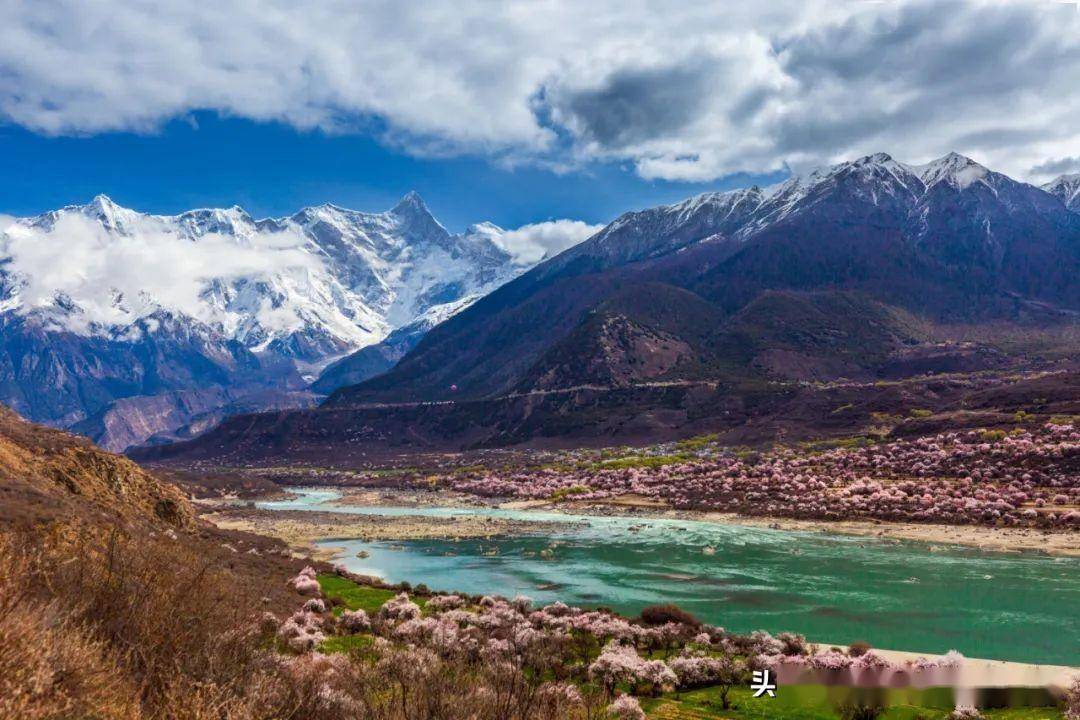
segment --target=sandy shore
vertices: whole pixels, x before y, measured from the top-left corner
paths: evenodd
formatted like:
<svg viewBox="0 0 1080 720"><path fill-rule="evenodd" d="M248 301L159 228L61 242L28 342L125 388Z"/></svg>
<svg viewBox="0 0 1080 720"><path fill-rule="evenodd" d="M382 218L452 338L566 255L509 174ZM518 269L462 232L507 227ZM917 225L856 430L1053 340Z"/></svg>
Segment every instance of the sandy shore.
<svg viewBox="0 0 1080 720"><path fill-rule="evenodd" d="M277 538L285 542L296 552L321 560L331 560L341 549L315 544L319 541L338 538L357 539L368 542L425 539L457 540L537 533L553 533L566 525L562 523L524 521L467 515L446 517L361 515L327 512L284 510L266 510L247 507L224 507L201 516L221 529L244 531Z"/></svg>
<svg viewBox="0 0 1080 720"><path fill-rule="evenodd" d="M472 495L441 490L437 492L424 492L390 489L340 488L343 496L327 505L372 507L381 506L416 507L459 507L463 508L490 507L496 504Z"/></svg>

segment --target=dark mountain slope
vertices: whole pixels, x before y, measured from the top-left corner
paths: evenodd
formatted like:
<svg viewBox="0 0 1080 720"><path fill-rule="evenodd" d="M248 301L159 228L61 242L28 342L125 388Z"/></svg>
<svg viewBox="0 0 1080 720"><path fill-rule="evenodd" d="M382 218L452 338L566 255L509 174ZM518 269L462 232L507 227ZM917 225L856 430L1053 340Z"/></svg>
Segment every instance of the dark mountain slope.
<svg viewBox="0 0 1080 720"><path fill-rule="evenodd" d="M724 318L715 307L686 290L659 283L637 283L624 286L589 312L573 330L544 353L526 373L515 389L522 392L588 385L614 387L684 376L712 361L711 340Z"/></svg>
<svg viewBox="0 0 1080 720"><path fill-rule="evenodd" d="M430 331L416 347L389 372L361 384L367 402L404 402L433 397L478 396L511 390L539 356L573 329L585 315L621 286L617 277L580 276L537 281L531 278L514 281L479 301L465 312L469 314L468 322L458 323L455 316ZM331 405L352 400L352 388L346 388L333 394L326 402Z"/></svg>
<svg viewBox="0 0 1080 720"><path fill-rule="evenodd" d="M310 387L312 391L323 394L329 394L340 388L356 384L386 372L419 343L426 330L414 331L410 325L394 331L383 341L374 345L367 346L328 365Z"/></svg>
<svg viewBox="0 0 1080 720"><path fill-rule="evenodd" d="M878 375L880 367L899 350L929 339L927 332L908 314L859 295L850 293L798 293L769 291L741 310L724 326L712 348L718 363L781 380L826 380L838 378L871 378Z"/></svg>
<svg viewBox="0 0 1080 720"><path fill-rule="evenodd" d="M0 314L0 392L19 413L65 425L105 409L115 399L140 395L154 395L177 388L204 388L229 385L238 390L247 385L277 384L299 386L300 379L293 369L280 367L282 363L259 358L241 344L195 327L164 312L140 321L125 330L123 339L82 336L44 326L15 314Z"/></svg>
<svg viewBox="0 0 1080 720"><path fill-rule="evenodd" d="M767 290L847 290L941 321L969 322L997 318L1015 319L1080 310L1080 215L1070 212L1058 198L952 154L923 167L905 166L884 155L875 155L789 181L777 188L704 195L676 205L625 215L586 242L541 265L435 329L388 373L333 395L330 405L455 397L486 397L527 385L533 365L619 289L650 281L681 287L712 303L719 314L732 314ZM639 331L594 319L593 324L625 339ZM577 337L596 339L596 333L582 330ZM564 345L555 354L570 358Z"/></svg>

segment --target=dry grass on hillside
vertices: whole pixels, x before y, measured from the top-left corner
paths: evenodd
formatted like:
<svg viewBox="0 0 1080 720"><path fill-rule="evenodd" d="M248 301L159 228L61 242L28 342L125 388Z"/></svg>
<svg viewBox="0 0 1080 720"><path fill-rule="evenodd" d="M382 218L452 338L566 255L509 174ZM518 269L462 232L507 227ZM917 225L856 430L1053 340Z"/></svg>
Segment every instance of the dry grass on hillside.
<svg viewBox="0 0 1080 720"><path fill-rule="evenodd" d="M95 517L103 520L140 522L148 518L161 521L179 528L193 526L194 514L183 493L175 486L161 481L126 458L98 449L87 439L25 421L6 408L0 406L0 525L6 524L27 526L61 517Z"/></svg>
<svg viewBox="0 0 1080 720"><path fill-rule="evenodd" d="M278 626L259 622L266 606L260 594L285 583L270 573L261 581L233 572L231 557L206 552L198 537L132 534L58 523L48 532L0 531L0 717L24 720L392 720L558 720L599 717L601 705L570 715L563 704L541 696L523 674L497 665L480 667L452 660L421 667L407 651L391 653L377 664L358 656L280 652L273 635Z"/></svg>
<svg viewBox="0 0 1080 720"><path fill-rule="evenodd" d="M46 537L8 533L0 544L0 717L39 718L268 718L256 708L275 681L273 663L257 642L249 621L259 604L208 559L166 536L133 538L117 532L103 533L72 526L56 526Z"/></svg>

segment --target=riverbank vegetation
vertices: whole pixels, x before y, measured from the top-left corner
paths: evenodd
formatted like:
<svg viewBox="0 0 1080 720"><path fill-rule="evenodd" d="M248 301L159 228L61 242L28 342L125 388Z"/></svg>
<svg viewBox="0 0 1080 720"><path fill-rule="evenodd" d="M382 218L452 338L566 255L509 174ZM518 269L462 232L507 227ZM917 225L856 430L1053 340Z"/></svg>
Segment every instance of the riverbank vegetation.
<svg viewBox="0 0 1080 720"><path fill-rule="evenodd" d="M66 435L12 421L0 458L7 521L0 525L0 719L45 720L640 720L644 718L944 718L953 713L953 696L905 694L897 703L892 691L935 684L935 673L949 673L959 659L947 656L899 664L869 649L813 648L797 635L739 634L703 624L673 607L654 607L633 620L602 609L571 608L559 603L535 608L528 599L433 594L421 585L391 587L316 563L309 569L275 539L211 527L194 514L183 493L129 463L86 446ZM1022 443L1003 459L1045 452L1043 466L1014 481L1035 500L1071 459L1073 436L1053 428L1040 435L980 439L992 448L976 452L996 463L995 443ZM750 673L766 669L776 672L781 684L778 699L748 698ZM887 677L886 703L873 693L850 700L820 694L822 685L879 687ZM1044 706L1026 715L988 709L984 717L1061 719L1061 711ZM1067 504L1045 503L1057 517L1073 502L1073 485L1059 485ZM1080 713L1080 687L1070 697L1072 720ZM793 689L805 685L818 697L804 702ZM655 467L657 473L681 473L685 463ZM980 484L996 465L980 465ZM603 473L639 473L641 468L621 468Z"/></svg>
<svg viewBox="0 0 1080 720"><path fill-rule="evenodd" d="M960 718L1045 719L1062 717L1054 707L989 709L958 714L952 690L942 686L964 660L957 654L892 663L862 644L848 649L815 647L794 633L740 635L701 623L675 606L648 607L635 621L604 610L584 610L557 603L537 608L526 598L431 594L422 586L410 594L354 582L343 569L329 575L306 568L291 581L303 588L315 577L325 597L308 601L277 626L276 641L301 655L310 654L346 677L354 665L372 665L385 671L394 701L406 708L441 707L454 692L447 678L471 677L480 694L498 701L506 718L779 718L783 719L888 718L899 720ZM748 686L754 669L768 669L782 677L799 677L803 684L783 687L778 698L755 697ZM349 705L349 686L328 683L326 695ZM269 628L277 618L267 618Z"/></svg>
<svg viewBox="0 0 1080 720"><path fill-rule="evenodd" d="M1067 424L1019 425L1008 431L998 429L940 433L912 438L776 446L772 449L752 450L718 446L708 438L695 439L688 447L660 446L602 453L598 460L591 451L565 451L548 456L540 467L510 462L447 472L352 473L347 477L291 477L293 484L309 482L462 494L491 499L555 503L618 503L627 498L680 510L734 513L750 516L829 521L859 520L1071 531L1080 529L1080 428L1069 419Z"/></svg>
<svg viewBox="0 0 1080 720"><path fill-rule="evenodd" d="M790 704L792 689L782 684L779 699L751 698L747 686L752 669L796 667L858 673L922 673L949 668L954 658L931 658L901 668L860 647L853 652L811 647L797 635L737 634L702 624L674 608L655 608L637 619L556 604L536 608L526 599L431 594L422 586L387 587L345 574L306 568L286 580L279 555L199 533L122 530L59 522L44 532L0 532L0 716L25 719L328 720L468 720L600 720L606 718L835 718L843 711L828 700ZM915 709L890 708L880 717L937 719L949 716L951 696ZM987 718L1061 718L1060 711L1049 707L1030 712L986 711ZM265 562L265 575L252 574L242 563Z"/></svg>

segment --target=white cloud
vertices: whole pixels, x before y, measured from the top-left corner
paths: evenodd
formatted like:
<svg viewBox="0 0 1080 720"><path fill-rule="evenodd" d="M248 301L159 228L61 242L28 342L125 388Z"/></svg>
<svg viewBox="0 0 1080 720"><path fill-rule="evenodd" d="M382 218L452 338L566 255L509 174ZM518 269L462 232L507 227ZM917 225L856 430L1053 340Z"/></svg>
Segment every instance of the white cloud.
<svg viewBox="0 0 1080 720"><path fill-rule="evenodd" d="M505 162L534 161L560 167L601 159L629 162L646 178L705 180L734 172L799 168L881 150L915 162L956 150L1016 176L1045 179L1044 167L1080 155L1080 42L1080 12L1068 3L913 0L879 3L812 0L753 3L552 0L548 2L329 0L314 4L269 0L218 0L212 4L172 0L42 0L0 3L0 116L42 133L90 133L119 129L152 131L164 121L198 109L334 132L373 132L415 154L477 153Z"/></svg>
<svg viewBox="0 0 1080 720"><path fill-rule="evenodd" d="M318 269L319 260L300 248L305 239L291 233L253 237L248 245L239 244L234 238L209 234L195 242L155 228L151 219L144 219L142 227L130 228L127 234L110 233L94 219L74 214L63 214L50 230L14 224L0 235L0 262L17 290L21 312L55 308L58 298L67 297L76 303L80 312L64 318L69 330L90 333L92 324L108 327L124 326L160 307L185 314L211 324L226 327L240 321L203 295L213 280L230 281L239 278L265 279L278 274L303 276ZM263 320L274 329L296 328L302 322L288 307L274 311L263 308Z"/></svg>
<svg viewBox="0 0 1080 720"><path fill-rule="evenodd" d="M519 264L532 265L547 257L551 257L574 245L583 241L600 230L603 226L590 224L575 220L560 219L556 220L530 224L492 236L493 241L512 255Z"/></svg>

